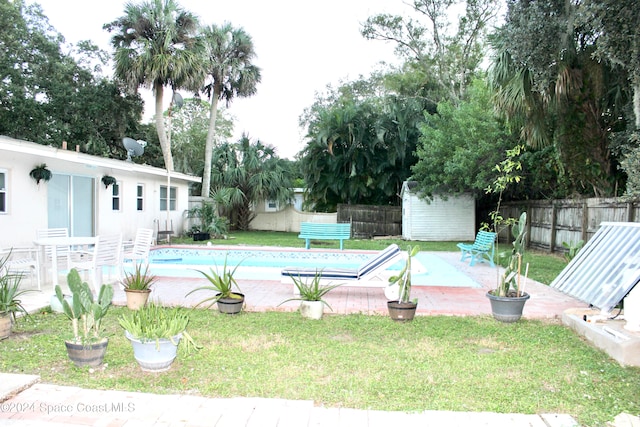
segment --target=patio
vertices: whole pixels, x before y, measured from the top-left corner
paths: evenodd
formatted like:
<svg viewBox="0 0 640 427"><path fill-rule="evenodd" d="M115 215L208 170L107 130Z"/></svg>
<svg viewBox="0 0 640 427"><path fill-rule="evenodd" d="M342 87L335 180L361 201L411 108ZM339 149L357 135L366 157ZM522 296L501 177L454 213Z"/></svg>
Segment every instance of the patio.
<svg viewBox="0 0 640 427"><path fill-rule="evenodd" d="M491 315L489 303L485 296L486 292L496 286L496 269L484 264L477 264L472 267L461 261L459 252L434 252L438 257L482 286L477 288L434 286L412 286L412 297L419 299L417 315L445 315L464 316ZM386 299L381 288L359 288L342 286L329 293L326 299L333 309L333 314L361 313L375 315L387 315ZM299 303L294 301L278 306L283 301L292 296L292 286L275 281L237 280L246 298L245 310L259 312L275 310L280 311L292 311L297 310ZM554 290L543 284L528 280L525 290L532 295L525 307L523 317L527 319L560 319L565 310L571 308L587 308L587 304ZM185 298L186 294L193 289L208 283L205 278L158 277L158 281L153 286L152 298L158 300L167 305L179 305L192 306L196 304L205 296L206 292L192 294ZM26 294L22 303L28 311L36 311L48 306L53 290L50 278L43 284L42 291ZM125 295L119 286L115 286L114 305L125 305ZM24 282L28 287L32 286L28 278Z"/></svg>

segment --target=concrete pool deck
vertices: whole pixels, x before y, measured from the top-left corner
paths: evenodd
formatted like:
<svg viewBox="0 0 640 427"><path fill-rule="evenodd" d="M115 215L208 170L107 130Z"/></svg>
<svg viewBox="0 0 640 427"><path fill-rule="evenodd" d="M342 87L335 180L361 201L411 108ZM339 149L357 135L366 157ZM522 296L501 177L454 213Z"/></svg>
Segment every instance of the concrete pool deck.
<svg viewBox="0 0 640 427"><path fill-rule="evenodd" d="M5 410L0 411L0 424L5 426L30 427L73 425L84 426L265 426L269 427L298 426L356 426L370 427L397 424L416 426L455 426L571 427L579 426L569 414L504 414L477 412L426 411L416 413L317 407L312 401L293 401L281 399L260 399L249 397L219 399L182 395L156 395L151 393L93 390L40 383L37 376L0 373L0 404ZM413 286L412 296L419 299L417 315L442 315L463 316L490 315L490 305L484 294L495 287L496 270L483 263L472 267L459 261L459 253L437 253L439 257L480 284L480 288ZM363 313L373 315L387 315L386 300L382 288L357 288L344 286L329 292L327 299L335 314ZM529 281L526 290L532 295L525 307L523 317L527 319L551 319L559 322L564 311L570 308L587 308L586 304L539 283ZM280 302L292 296L293 286L278 282L240 280L239 284L246 297L246 310L259 312L273 310L296 311L300 303L290 302L279 307ZM208 283L204 278L160 277L153 289L153 296L166 304L192 306L206 295L197 293L185 298L185 294L190 290ZM54 290L47 284L42 291L26 295L23 301L27 310L36 311L47 306ZM125 305L124 292L115 286L114 305Z"/></svg>

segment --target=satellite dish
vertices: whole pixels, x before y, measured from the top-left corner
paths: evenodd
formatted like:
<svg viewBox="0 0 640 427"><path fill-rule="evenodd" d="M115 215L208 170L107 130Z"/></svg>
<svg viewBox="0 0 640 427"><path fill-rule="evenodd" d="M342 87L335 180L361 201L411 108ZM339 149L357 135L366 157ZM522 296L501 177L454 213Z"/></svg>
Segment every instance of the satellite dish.
<svg viewBox="0 0 640 427"><path fill-rule="evenodd" d="M183 102L183 97L177 92L173 92L172 103L175 104L176 108L176 109L180 109L183 105L184 101Z"/></svg>
<svg viewBox="0 0 640 427"><path fill-rule="evenodd" d="M131 138L125 137L123 140L123 144L127 152L127 161L131 162L133 157L142 155L144 152L144 147L147 143L144 141L139 140L137 141Z"/></svg>

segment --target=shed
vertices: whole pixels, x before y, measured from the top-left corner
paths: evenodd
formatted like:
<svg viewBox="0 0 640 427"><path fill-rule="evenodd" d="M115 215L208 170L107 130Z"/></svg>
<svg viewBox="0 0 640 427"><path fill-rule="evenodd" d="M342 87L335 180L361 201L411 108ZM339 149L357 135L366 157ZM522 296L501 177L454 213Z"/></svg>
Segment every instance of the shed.
<svg viewBox="0 0 640 427"><path fill-rule="evenodd" d="M476 233L475 216L475 199L469 194L442 197L435 194L432 200L420 199L417 190L417 183L413 181L404 181L401 194L402 202L402 235L404 239L426 241L473 241Z"/></svg>

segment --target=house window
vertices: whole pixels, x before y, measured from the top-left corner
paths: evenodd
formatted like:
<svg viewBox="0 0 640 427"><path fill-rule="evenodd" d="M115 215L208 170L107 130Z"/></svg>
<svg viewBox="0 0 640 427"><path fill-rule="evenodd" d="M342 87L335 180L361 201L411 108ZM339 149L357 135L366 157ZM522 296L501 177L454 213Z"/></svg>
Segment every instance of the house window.
<svg viewBox="0 0 640 427"><path fill-rule="evenodd" d="M143 211L144 209L144 185L142 184L138 184L137 186L136 207L137 211Z"/></svg>
<svg viewBox="0 0 640 427"><path fill-rule="evenodd" d="M121 207L120 206L120 183L116 183L112 185L112 210L115 211L120 211Z"/></svg>
<svg viewBox="0 0 640 427"><path fill-rule="evenodd" d="M265 211L268 212L273 212L278 211L278 202L275 200L267 200L265 203Z"/></svg>
<svg viewBox="0 0 640 427"><path fill-rule="evenodd" d="M167 211L167 186L160 186L160 211ZM174 211L176 210L176 187L170 187L168 200L169 202L169 210Z"/></svg>
<svg viewBox="0 0 640 427"><path fill-rule="evenodd" d="M0 213L7 213L7 197L6 195L7 191L6 187L7 177L7 172L3 170L0 170Z"/></svg>

